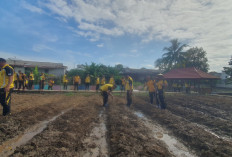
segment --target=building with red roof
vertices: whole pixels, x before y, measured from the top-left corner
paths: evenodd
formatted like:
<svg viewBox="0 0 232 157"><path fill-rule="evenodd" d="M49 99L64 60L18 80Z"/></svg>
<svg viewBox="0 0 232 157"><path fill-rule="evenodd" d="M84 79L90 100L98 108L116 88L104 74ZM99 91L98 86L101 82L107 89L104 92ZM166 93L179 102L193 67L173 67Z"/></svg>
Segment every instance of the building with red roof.
<svg viewBox="0 0 232 157"><path fill-rule="evenodd" d="M192 67L188 68L184 68L174 69L164 74L165 79L170 80L170 79L175 80L189 80L198 79L203 80L220 79L220 78L209 74L204 72L200 70L195 68L196 67Z"/></svg>
<svg viewBox="0 0 232 157"><path fill-rule="evenodd" d="M177 90L175 90L176 88L179 92L185 85L185 89L187 87L193 88L194 91L200 93L204 94L206 93L210 93L212 92L212 88L216 83L215 81L221 78L218 77L210 74L209 74L198 69L194 67L189 67L191 68L183 68L173 69L170 71L164 74L164 77L169 83L170 86L171 84L175 92Z"/></svg>

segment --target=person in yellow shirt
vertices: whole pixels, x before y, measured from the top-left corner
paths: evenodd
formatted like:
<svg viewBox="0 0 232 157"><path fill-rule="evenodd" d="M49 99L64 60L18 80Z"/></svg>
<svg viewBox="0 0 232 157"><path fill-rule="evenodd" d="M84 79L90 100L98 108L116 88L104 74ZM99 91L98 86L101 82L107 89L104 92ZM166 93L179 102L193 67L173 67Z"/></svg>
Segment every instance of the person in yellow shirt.
<svg viewBox="0 0 232 157"><path fill-rule="evenodd" d="M125 91L125 84L126 82L125 77L122 77L121 80L121 92L124 91Z"/></svg>
<svg viewBox="0 0 232 157"><path fill-rule="evenodd" d="M67 90L67 86L69 81L67 78L67 77L66 73L63 77L63 89L66 90Z"/></svg>
<svg viewBox="0 0 232 157"><path fill-rule="evenodd" d="M16 90L18 87L18 75L14 70L14 86Z"/></svg>
<svg viewBox="0 0 232 157"><path fill-rule="evenodd" d="M149 93L150 103L153 104L154 96L156 99L156 93L155 84L155 80L152 80L150 76L148 76L147 79L147 81L145 85L148 89Z"/></svg>
<svg viewBox="0 0 232 157"><path fill-rule="evenodd" d="M11 93L13 92L14 84L14 73L13 69L10 65L6 64L6 60L2 58L0 58L0 102L3 107L3 116L6 116L11 114Z"/></svg>
<svg viewBox="0 0 232 157"><path fill-rule="evenodd" d="M132 99L133 85L133 80L128 74L126 77L126 84L127 98L127 106L130 107L132 103Z"/></svg>
<svg viewBox="0 0 232 157"><path fill-rule="evenodd" d="M110 77L109 84L115 84L114 76L113 75Z"/></svg>
<svg viewBox="0 0 232 157"><path fill-rule="evenodd" d="M177 90L178 86L176 82L173 82L172 87L175 93Z"/></svg>
<svg viewBox="0 0 232 157"><path fill-rule="evenodd" d="M105 85L105 76L103 76L101 80L101 86Z"/></svg>
<svg viewBox="0 0 232 157"><path fill-rule="evenodd" d="M100 85L100 78L98 76L96 79L96 92L98 92Z"/></svg>
<svg viewBox="0 0 232 157"><path fill-rule="evenodd" d="M44 73L41 73L40 78L40 90L43 90L44 88L46 78Z"/></svg>
<svg viewBox="0 0 232 157"><path fill-rule="evenodd" d="M50 79L48 83L48 90L53 90L53 86L55 82L54 81L53 79Z"/></svg>
<svg viewBox="0 0 232 157"><path fill-rule="evenodd" d="M111 92L118 86L111 84L106 84L102 86L101 85L100 92L101 90L101 94L103 98L103 107L107 107L108 106L107 102L108 104L108 96L110 95L112 98L113 100L113 96Z"/></svg>
<svg viewBox="0 0 232 157"><path fill-rule="evenodd" d="M34 81L34 75L32 71L31 71L29 75L29 90L32 90L32 88Z"/></svg>
<svg viewBox="0 0 232 157"><path fill-rule="evenodd" d="M78 87L80 83L80 77L81 76L78 75L74 76L74 90L78 90Z"/></svg>
<svg viewBox="0 0 232 157"><path fill-rule="evenodd" d="M22 86L24 91L25 87L25 83L24 85L26 75L24 74L20 71L19 70L18 78L19 86L18 90L22 89L21 88Z"/></svg>
<svg viewBox="0 0 232 157"><path fill-rule="evenodd" d="M88 74L85 79L85 90L89 90L90 86L91 78L90 80L90 75Z"/></svg>
<svg viewBox="0 0 232 157"><path fill-rule="evenodd" d="M26 89L29 89L29 85L28 87L29 82L27 77L25 77L24 85Z"/></svg>
<svg viewBox="0 0 232 157"><path fill-rule="evenodd" d="M166 109L166 105L167 107L165 100L164 93L164 89L167 88L168 84L166 80L164 78L162 74L159 74L157 78L157 82L156 84L158 95L158 101L159 103L157 104L159 108L164 109Z"/></svg>

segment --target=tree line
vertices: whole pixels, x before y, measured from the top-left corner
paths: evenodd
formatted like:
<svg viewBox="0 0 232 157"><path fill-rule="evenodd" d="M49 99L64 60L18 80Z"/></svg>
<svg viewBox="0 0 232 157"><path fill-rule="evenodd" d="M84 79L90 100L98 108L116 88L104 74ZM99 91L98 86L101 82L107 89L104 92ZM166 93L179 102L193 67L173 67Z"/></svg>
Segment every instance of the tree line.
<svg viewBox="0 0 232 157"><path fill-rule="evenodd" d="M209 68L208 60L206 55L207 55L206 51L202 48L194 47L187 49L188 45L187 44L183 44L176 39L174 39L170 41L171 45L168 47L164 47L163 50L165 52L162 56L162 57L156 60L155 63L155 67L158 67L160 71L161 70L166 72L171 70L172 69L177 68L194 67L201 70L205 72L208 72Z"/></svg>

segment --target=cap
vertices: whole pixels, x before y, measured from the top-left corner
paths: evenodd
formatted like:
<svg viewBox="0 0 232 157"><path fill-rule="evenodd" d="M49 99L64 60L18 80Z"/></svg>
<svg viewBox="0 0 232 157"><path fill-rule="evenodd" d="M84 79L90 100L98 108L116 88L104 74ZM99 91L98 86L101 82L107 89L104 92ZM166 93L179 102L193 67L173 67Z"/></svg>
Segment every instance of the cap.
<svg viewBox="0 0 232 157"><path fill-rule="evenodd" d="M0 63L6 63L6 60L4 58L0 58Z"/></svg>

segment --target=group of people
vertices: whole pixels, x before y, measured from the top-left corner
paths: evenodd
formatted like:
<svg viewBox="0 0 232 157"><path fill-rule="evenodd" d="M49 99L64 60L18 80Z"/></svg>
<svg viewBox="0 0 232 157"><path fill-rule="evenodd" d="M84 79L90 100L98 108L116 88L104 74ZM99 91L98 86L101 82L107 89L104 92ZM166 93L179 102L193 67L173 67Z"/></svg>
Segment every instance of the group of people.
<svg viewBox="0 0 232 157"><path fill-rule="evenodd" d="M13 92L13 88L20 89L26 87L31 90L34 82L34 75L32 71L28 77L20 71L18 74L15 73L13 68L8 64L7 64L5 59L0 58L0 102L3 107L3 116L9 115L10 113L11 93ZM156 103L161 109L165 109L166 105L164 99L164 88L167 87L167 81L164 80L161 73L154 81L149 77L148 77L146 85L148 87L150 99L151 104L153 104L153 98L156 98ZM100 79L100 77L96 77L96 91L100 91L103 98L103 105L104 107L108 106L108 97L111 96L113 97L112 92L117 86L114 79L113 74L109 80L109 83L106 84L106 80L104 76ZM121 78L121 90L126 91L127 101L127 106L130 107L132 103L133 83L133 78L128 75ZM78 90L78 85L81 83L80 76L76 76L73 78L74 88L76 90ZM40 76L40 89L44 89L45 79L45 75L43 72ZM90 75L87 75L85 79L85 89L89 91L89 87L91 80ZM67 85L69 81L66 74L63 77L64 88L67 89ZM49 80L49 89L52 89L54 82L53 80Z"/></svg>
<svg viewBox="0 0 232 157"><path fill-rule="evenodd" d="M23 90L27 89L32 90L34 82L34 72L33 74L32 70L28 76L20 71L17 73L13 70L14 85L15 89L19 89L17 90L23 89ZM45 78L46 78L44 73L41 73L40 77L39 86L40 89L44 89L45 82Z"/></svg>
<svg viewBox="0 0 232 157"><path fill-rule="evenodd" d="M174 92L181 92L184 86L185 89L185 92L188 93L190 93L191 86L190 82L187 81L183 82L179 81L175 81L174 83L173 81L172 87Z"/></svg>
<svg viewBox="0 0 232 157"><path fill-rule="evenodd" d="M144 86L147 87L148 91L149 91L150 103L153 104L154 102L154 98L156 99L156 103L158 108L165 109L166 109L166 105L165 98L164 89L167 88L168 84L166 80L164 80L164 78L162 74L159 74L156 78L152 79L149 75L149 77L147 77L147 81Z"/></svg>

